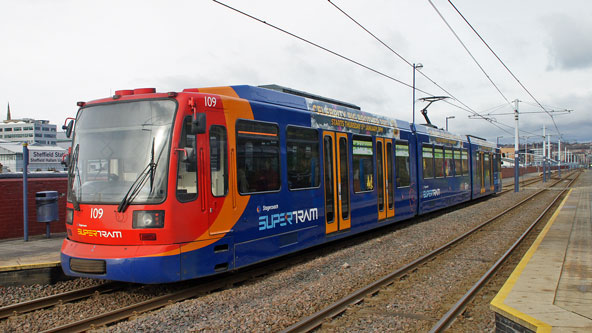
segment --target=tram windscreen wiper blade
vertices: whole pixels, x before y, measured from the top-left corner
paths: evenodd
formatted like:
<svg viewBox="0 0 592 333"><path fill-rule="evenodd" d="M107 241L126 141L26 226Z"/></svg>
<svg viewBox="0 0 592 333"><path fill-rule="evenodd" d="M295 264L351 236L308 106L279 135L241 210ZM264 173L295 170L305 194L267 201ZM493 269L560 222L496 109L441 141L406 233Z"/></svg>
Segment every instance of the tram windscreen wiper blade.
<svg viewBox="0 0 592 333"><path fill-rule="evenodd" d="M153 192L154 173L158 164L154 162L154 151L155 139L153 138L151 149L151 159L149 163L139 175L130 187L130 188L120 203L117 210L120 213L125 211L129 205L134 199L138 194L144 185L150 175L150 192Z"/></svg>
<svg viewBox="0 0 592 333"><path fill-rule="evenodd" d="M155 167L150 169L150 192L152 192L153 188L154 179L154 175ZM154 137L152 141L151 152L151 160L150 164L155 165L154 162L154 151L155 139Z"/></svg>
<svg viewBox="0 0 592 333"><path fill-rule="evenodd" d="M124 212L130 204L139 193L141 189L144 185L148 179L148 176L153 173L156 168L156 164L151 161L138 176L134 182L133 182L128 191L118 206L117 212Z"/></svg>

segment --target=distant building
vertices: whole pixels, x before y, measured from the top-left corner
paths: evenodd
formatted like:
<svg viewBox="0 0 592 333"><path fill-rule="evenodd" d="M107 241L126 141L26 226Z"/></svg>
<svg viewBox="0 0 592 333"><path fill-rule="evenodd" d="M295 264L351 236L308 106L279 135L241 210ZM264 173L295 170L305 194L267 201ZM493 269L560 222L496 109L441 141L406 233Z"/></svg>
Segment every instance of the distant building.
<svg viewBox="0 0 592 333"><path fill-rule="evenodd" d="M63 131L61 131L57 133L57 135L56 142L57 146L67 149L71 147L72 143L72 138L68 138L66 137L66 133Z"/></svg>
<svg viewBox="0 0 592 333"><path fill-rule="evenodd" d="M56 136L57 126L49 123L49 120L38 120L26 118L22 119L11 120L13 119L4 120L0 125L0 138L6 141L32 144L35 143L45 145L55 146L57 141Z"/></svg>

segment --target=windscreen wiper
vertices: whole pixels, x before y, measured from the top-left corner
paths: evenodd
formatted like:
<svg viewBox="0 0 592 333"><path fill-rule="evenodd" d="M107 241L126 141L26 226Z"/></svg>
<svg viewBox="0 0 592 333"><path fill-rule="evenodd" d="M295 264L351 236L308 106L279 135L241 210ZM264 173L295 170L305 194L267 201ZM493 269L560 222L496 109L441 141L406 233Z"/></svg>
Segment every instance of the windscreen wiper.
<svg viewBox="0 0 592 333"><path fill-rule="evenodd" d="M118 206L117 212L124 212L130 204L140 192L144 185L148 179L148 175L150 178L150 192L154 191L153 190L154 175L157 165L154 159L154 147L155 139L153 138L151 150L151 159L147 166L144 169L138 176L134 182L133 182L128 191L121 201ZM163 150L161 148L161 155Z"/></svg>

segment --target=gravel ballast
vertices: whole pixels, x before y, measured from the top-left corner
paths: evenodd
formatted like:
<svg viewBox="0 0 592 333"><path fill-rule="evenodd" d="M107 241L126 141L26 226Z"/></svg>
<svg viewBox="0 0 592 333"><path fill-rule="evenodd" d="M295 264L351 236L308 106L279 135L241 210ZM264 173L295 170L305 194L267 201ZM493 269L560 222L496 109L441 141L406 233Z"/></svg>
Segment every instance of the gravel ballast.
<svg viewBox="0 0 592 333"><path fill-rule="evenodd" d="M319 249L318 255L307 255L307 259L302 263L234 287L168 306L101 330L118 332L203 331L278 331L323 308L354 291L440 246L534 192L531 188L525 187L519 192L496 196L467 205L462 205L420 218L340 241ZM81 317L86 313L114 307L145 299L158 292L119 292L99 304L91 299L69 305L61 305L59 311L49 309L33 313L25 320L0 321L0 331L37 331L43 327L35 323L40 317L45 324L43 328L52 327L68 318ZM45 295L71 290L103 281L77 279L50 286L12 287L0 288L1 305L6 305ZM445 283L457 283L453 281L434 281L434 288L447 288ZM412 320L407 327L403 318L401 330L414 330ZM80 312L82 307L95 308Z"/></svg>
<svg viewBox="0 0 592 333"><path fill-rule="evenodd" d="M389 228L375 238L349 246L343 241L344 247L276 273L257 281L172 305L157 311L143 315L133 321L123 322L108 329L117 332L137 331L156 332L173 328L180 331L278 331L315 312L397 268L438 247L484 220L497 214L502 207L507 207L531 194L533 190L523 190L522 192L493 197L461 209L451 210L416 223L399 228Z"/></svg>

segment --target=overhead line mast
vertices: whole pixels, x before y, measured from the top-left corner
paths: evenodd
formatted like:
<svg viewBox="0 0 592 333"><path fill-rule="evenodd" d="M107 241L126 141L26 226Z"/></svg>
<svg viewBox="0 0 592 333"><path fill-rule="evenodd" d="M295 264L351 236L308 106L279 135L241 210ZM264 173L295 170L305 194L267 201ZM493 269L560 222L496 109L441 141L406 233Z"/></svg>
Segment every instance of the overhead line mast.
<svg viewBox="0 0 592 333"><path fill-rule="evenodd" d="M533 95L516 76L493 50L485 40L481 36L476 30L468 21L465 17L452 2L451 0L447 0L455 10L467 24L478 37L498 60L503 66L518 83L528 94L540 107L543 111L549 115L554 125L556 130L560 137L562 136L558 128L554 118L550 111L545 109L545 108ZM431 4L431 0L429 0Z"/></svg>
<svg viewBox="0 0 592 333"><path fill-rule="evenodd" d="M493 125L506 133L511 134L511 133L502 128L495 123L499 123L491 118L484 117L476 111L471 108L464 103L424 73L419 71L420 74L447 94L453 99L462 105L467 109L464 109L450 102L445 100L444 102L448 104L456 107L473 114L477 119L479 118L487 121ZM388 49L408 65L414 68L414 79L415 77L415 67L417 66L406 59L392 48L389 46L350 15L330 0L327 1L343 14L371 36ZM498 125L503 125L508 127L512 127L504 124L500 123ZM414 86L414 91L417 90L421 91ZM415 111L412 115L415 116ZM431 97L435 97L433 94ZM412 99L415 101L415 98Z"/></svg>

